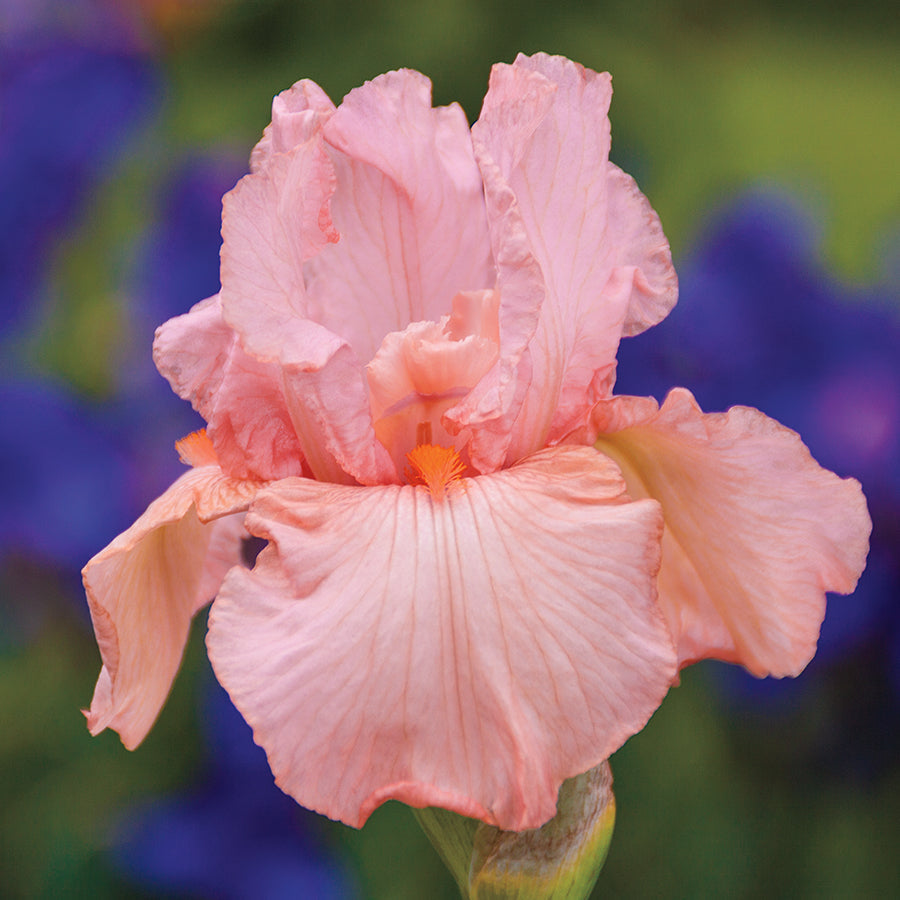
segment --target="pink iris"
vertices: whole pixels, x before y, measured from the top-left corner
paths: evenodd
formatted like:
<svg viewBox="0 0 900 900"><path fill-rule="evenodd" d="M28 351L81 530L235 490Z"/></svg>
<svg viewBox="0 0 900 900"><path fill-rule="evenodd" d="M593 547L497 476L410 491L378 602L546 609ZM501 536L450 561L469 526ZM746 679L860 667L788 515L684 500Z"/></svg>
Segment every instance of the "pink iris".
<svg viewBox="0 0 900 900"><path fill-rule="evenodd" d="M610 79L559 57L539 55L494 67L480 118L470 130L459 106L432 109L428 79L413 71L390 72L351 92L338 109L308 80L280 94L246 176L224 200L221 292L159 328L154 350L158 368L209 423L179 446L191 468L138 521L89 563L83 574L103 663L88 719L92 734L112 726L132 748L147 734L171 687L193 615L215 595L207 643L214 669L266 751L279 785L304 805L358 827L385 799L445 807L513 831L537 827L553 816L560 782L599 764L648 721L684 664L709 655L741 663L756 675L795 675L813 656L828 591L851 592L864 565L870 525L860 486L819 468L796 434L749 407L704 415L686 390L673 390L661 408L651 399L612 396L618 342L662 320L676 302L676 278L659 220L630 177L608 161ZM241 538L248 532L269 541L252 571L239 565Z"/></svg>

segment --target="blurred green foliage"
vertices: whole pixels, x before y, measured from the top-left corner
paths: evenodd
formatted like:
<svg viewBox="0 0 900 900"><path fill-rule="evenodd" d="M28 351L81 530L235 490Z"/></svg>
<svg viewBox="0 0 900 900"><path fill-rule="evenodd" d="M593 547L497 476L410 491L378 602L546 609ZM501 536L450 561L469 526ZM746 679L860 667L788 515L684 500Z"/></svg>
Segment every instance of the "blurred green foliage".
<svg viewBox="0 0 900 900"><path fill-rule="evenodd" d="M636 154L647 168L641 185L650 194L676 249L687 245L700 213L750 179L774 178L798 185L820 201L828 225L827 246L834 266L857 277L875 271L877 234L900 213L900 168L895 164L900 141L900 81L897 77L898 29L884 6L884 24L893 21L894 28L876 27L879 7L868 8L869 19L808 4L778 9L744 2L724 9L709 3L520 3L465 0L427 4L405 1L321 3L262 0L232 4L203 34L173 50L165 61L172 81L167 128L174 145L235 139L252 144L270 117L267 99L303 76L319 82L336 101L360 82L388 69L409 65L432 77L436 103L461 102L472 121L477 117L491 63L538 50L562 53L593 68L612 71L617 94L611 115L614 131L613 154Z"/></svg>

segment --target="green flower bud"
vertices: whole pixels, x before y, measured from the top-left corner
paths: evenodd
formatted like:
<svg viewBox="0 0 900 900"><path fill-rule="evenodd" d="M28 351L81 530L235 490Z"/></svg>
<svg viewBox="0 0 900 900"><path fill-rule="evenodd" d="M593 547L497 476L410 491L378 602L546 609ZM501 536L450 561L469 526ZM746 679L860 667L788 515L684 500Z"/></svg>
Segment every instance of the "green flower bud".
<svg viewBox="0 0 900 900"><path fill-rule="evenodd" d="M564 782L559 792L557 815L538 830L508 832L442 809L432 808L414 811L420 824L457 882L464 900L582 900L590 894L605 860L614 827L615 807L609 764L605 762L588 772Z"/></svg>

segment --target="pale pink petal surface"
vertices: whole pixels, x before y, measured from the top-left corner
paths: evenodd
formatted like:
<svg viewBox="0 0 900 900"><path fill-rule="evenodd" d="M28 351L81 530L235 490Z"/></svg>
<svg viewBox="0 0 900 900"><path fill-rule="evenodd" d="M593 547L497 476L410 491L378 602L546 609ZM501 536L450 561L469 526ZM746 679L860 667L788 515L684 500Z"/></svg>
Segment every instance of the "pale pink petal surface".
<svg viewBox="0 0 900 900"><path fill-rule="evenodd" d="M495 65L481 115L473 130L476 152L485 180L489 210L512 206L504 215L490 215L495 244L498 232L524 229L530 252L542 273L545 289L536 330L528 346L533 377L517 419L507 460L515 460L559 438L584 419L595 401L609 393L619 339L625 330L638 330L638 322L662 318L675 302L677 288L666 241L645 199L608 161L610 134L607 113L612 92L609 74L597 74L562 58L541 54L528 58L520 55L512 66Z"/></svg>
<svg viewBox="0 0 900 900"><path fill-rule="evenodd" d="M675 388L661 408L650 398L620 397L600 403L594 412L594 426L599 432L598 448L619 463L632 497L652 497L661 503L666 524L659 584L660 601L677 640L682 665L709 656L741 663L754 675L796 676L813 657L825 608L825 591L851 593L865 564L871 525L859 482L827 472L814 461L797 434L752 408L736 407L723 414L703 414L688 391Z"/></svg>
<svg viewBox="0 0 900 900"><path fill-rule="evenodd" d="M498 360L463 401L447 411L446 417L451 426L470 435L468 454L474 466L481 472L490 472L502 466L507 458L514 425L531 384L532 367L528 348L537 328L546 293L543 273L534 255L516 198L500 166L511 167L515 150L523 148L546 114L552 98L552 86L542 77L522 75L509 102L497 101L494 118L482 116L472 133L481 175L490 230L489 239L496 271L496 287L500 295L498 315ZM508 139L496 148L502 155L499 160L494 159L486 145L494 132L507 133Z"/></svg>
<svg viewBox="0 0 900 900"><path fill-rule="evenodd" d="M427 424L430 436L427 442L447 447L463 447L469 435L464 431L461 436L446 422L452 415L444 415L482 379L497 359L499 348L498 320L499 294L495 291L460 292L453 299L452 313L437 322L414 322L403 331L388 334L366 369L376 433L380 441L390 450L398 472L403 472L406 466L406 456L419 442L419 425Z"/></svg>
<svg viewBox="0 0 900 900"><path fill-rule="evenodd" d="M431 82L418 72L403 70L385 74L350 92L323 131L338 182L330 207L341 241L326 248L306 265L305 274L313 318L348 341L364 364L374 356L387 332L403 331L411 322L436 321L449 313L452 299L460 291L493 288L494 280L482 186L465 115L459 106L431 108Z"/></svg>
<svg viewBox="0 0 900 900"><path fill-rule="evenodd" d="M278 363L283 373L286 407L306 461L315 476L329 481L379 483L398 478L389 456L374 434L363 367L344 338L319 324L306 292L302 266L328 243L340 239L330 220L329 204L334 187L334 171L319 139L315 136L289 152L273 155L260 171L244 178L224 200L221 297L224 319L237 332L243 349L263 363Z"/></svg>
<svg viewBox="0 0 900 900"><path fill-rule="evenodd" d="M607 175L609 244L606 248L615 278L629 284L631 293L624 326L624 336L633 336L662 321L677 302L678 290L677 276L673 266L669 244L663 232L659 217L632 177L610 162Z"/></svg>
<svg viewBox="0 0 900 900"><path fill-rule="evenodd" d="M212 599L228 569L239 563L244 512L260 483L229 478L213 465L189 470L149 507L142 517L89 562L82 573L103 664L87 719L92 735L110 727L117 731L126 747L132 749L142 741L162 707L179 667L193 614Z"/></svg>
<svg viewBox="0 0 900 900"><path fill-rule="evenodd" d="M281 367L274 363L264 363L244 352L237 335L223 320L220 299L216 296L198 304L187 314L171 319L158 329L154 345L154 358L158 368L178 395L189 401L208 423L207 430L223 470L232 476L268 480L304 474L302 449L287 408Z"/></svg>
<svg viewBox="0 0 900 900"><path fill-rule="evenodd" d="M266 166L274 154L288 152L299 144L305 143L319 131L335 109L334 104L318 85L307 79L302 79L275 97L272 104L272 120L266 127L260 140L251 152L250 164L252 172L257 172Z"/></svg>
<svg viewBox="0 0 900 900"><path fill-rule="evenodd" d="M599 763L646 723L674 679L676 659L668 630L656 605L654 584L662 522L656 502L629 502L616 466L591 448L565 447L543 452L509 470L463 481L437 502L424 487L353 488L289 478L259 494L247 519L250 529L271 541L252 572L234 569L226 579L211 613L208 647L215 671L265 748L279 785L304 805L357 826L383 801L394 797L415 806L438 805L514 830L537 827L553 815L560 781Z"/></svg>

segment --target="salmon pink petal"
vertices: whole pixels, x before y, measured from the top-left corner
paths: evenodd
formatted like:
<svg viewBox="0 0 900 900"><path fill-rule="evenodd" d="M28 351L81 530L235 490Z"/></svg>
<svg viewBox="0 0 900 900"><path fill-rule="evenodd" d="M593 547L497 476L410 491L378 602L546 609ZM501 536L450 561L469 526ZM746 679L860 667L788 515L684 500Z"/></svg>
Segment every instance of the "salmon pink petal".
<svg viewBox="0 0 900 900"><path fill-rule="evenodd" d="M498 314L498 360L463 401L445 413L452 428L470 435L468 452L474 468L485 473L495 471L507 459L513 428L531 382L531 361L527 348L535 333L546 292L541 269L533 253L515 196L504 178L499 162L493 159L487 145L494 130L505 132L509 139L496 147L507 156L526 141L546 114L552 92L546 80L536 76L530 79L523 78L509 102L498 101L498 113L485 121L483 115L473 130L473 139L482 176L490 230L490 241L497 272L496 284L501 298Z"/></svg>
<svg viewBox="0 0 900 900"><path fill-rule="evenodd" d="M398 481L398 473L387 450L377 439L370 409L365 371L348 345L341 343L336 346L333 355L321 370L307 371L300 365L285 365L285 379L288 410L303 447L306 461L316 478L338 483L382 484Z"/></svg>
<svg viewBox="0 0 900 900"><path fill-rule="evenodd" d="M752 408L736 407L723 414L703 414L688 390L675 389L660 409L653 399L621 397L599 403L592 417L601 437L596 445L620 465L632 497L653 497L661 503L666 525L659 583L660 601L677 641L682 665L709 656L740 663L755 675L796 676L812 658L825 610L825 591L852 592L865 564L871 525L859 482L825 471L812 458L797 434Z"/></svg>
<svg viewBox="0 0 900 900"><path fill-rule="evenodd" d="M678 295L678 280L672 261L670 248L658 216L631 176L612 163L608 163L608 220L610 261L619 278L630 284L631 292L624 328L624 336L633 336L662 321L675 305Z"/></svg>
<svg viewBox="0 0 900 900"><path fill-rule="evenodd" d="M419 444L419 429L426 424L431 436L427 442L450 448L457 445L457 435L447 432L443 422L443 414L463 397L493 365L498 353L497 314L500 296L494 290L458 293L453 301L453 313L437 322L412 323L404 332L388 334L366 369L376 433L383 445L389 449L399 473L406 469L406 455ZM460 446L465 443L466 435L459 439Z"/></svg>
<svg viewBox="0 0 900 900"><path fill-rule="evenodd" d="M649 219L647 202L608 163L610 132L607 115L612 92L609 75L592 72L562 58L539 54L530 58L519 56L512 66L495 65L479 121L472 127L477 157L482 168L489 208L513 208L508 215L490 215L494 242L503 231L523 229L530 253L542 274L546 296L540 303L538 324L528 347L532 370L531 380L506 458L511 461L560 438L588 414L595 401L609 393L619 339L625 329L670 307L675 299L675 279L658 223ZM501 204L492 204L491 193L509 197ZM498 174L507 191L493 184ZM647 235L640 228L649 222L653 226ZM653 295L661 309L651 312ZM501 276L500 293L507 300Z"/></svg>
<svg viewBox="0 0 900 900"><path fill-rule="evenodd" d="M244 352L236 333L223 320L220 299L216 296L196 305L189 313L170 320L158 329L154 343L154 357L158 368L178 395L189 401L208 423L207 430L223 470L235 477L269 480L304 474L302 449L287 409L281 367L274 363L264 363Z"/></svg>
<svg viewBox="0 0 900 900"><path fill-rule="evenodd" d="M262 170L274 154L286 152L307 141L317 133L335 108L331 100L318 85L306 78L276 96L273 101L271 123L266 126L261 139L252 151L250 162L252 173Z"/></svg>
<svg viewBox="0 0 900 900"><path fill-rule="evenodd" d="M274 155L262 170L244 177L223 201L221 268L221 298L225 320L242 336L244 349L262 359L279 359L284 346L293 342L296 323L316 318L306 293L302 266L327 244L340 239L331 222L330 204L335 185L335 173L319 139L314 137L288 152ZM315 343L303 349L316 364Z"/></svg>
<svg viewBox="0 0 900 900"><path fill-rule="evenodd" d="M338 236L331 225L329 205L334 185L334 171L317 137L287 153L275 154L261 171L244 178L224 201L221 300L224 319L238 334L243 351L263 363L277 363L284 379L285 403L305 459L314 475L324 480L374 483L397 480L394 465L374 434L363 367L345 340L317 322L317 307L307 296L302 265Z"/></svg>
<svg viewBox="0 0 900 900"><path fill-rule="evenodd" d="M394 798L417 807L439 805L513 831L537 827L553 816L560 782L601 762L647 722L675 676L676 660L668 629L654 599L662 520L654 501L630 502L617 467L590 447L561 447L539 453L511 469L455 483L439 501L423 486L348 487L289 478L258 494L246 521L251 531L271 541L253 571L231 570L212 609L207 643L214 670L266 750L279 785L303 805L358 827L381 802Z"/></svg>
<svg viewBox="0 0 900 900"><path fill-rule="evenodd" d="M229 478L215 465L193 469L181 477L128 529L89 562L82 573L103 664L87 719L92 735L110 727L119 732L125 746L132 750L146 736L167 696L181 660L192 616L213 597L228 569L239 563L244 512L260 483Z"/></svg>
<svg viewBox="0 0 900 900"><path fill-rule="evenodd" d="M466 117L458 105L432 109L430 81L418 72L403 70L383 75L350 92L322 130L338 180L330 208L342 240L322 250L306 267L306 282L315 320L346 339L363 362L373 358L387 332L403 331L412 321L437 320L448 313L456 292L494 287L481 179L475 161Z"/></svg>

